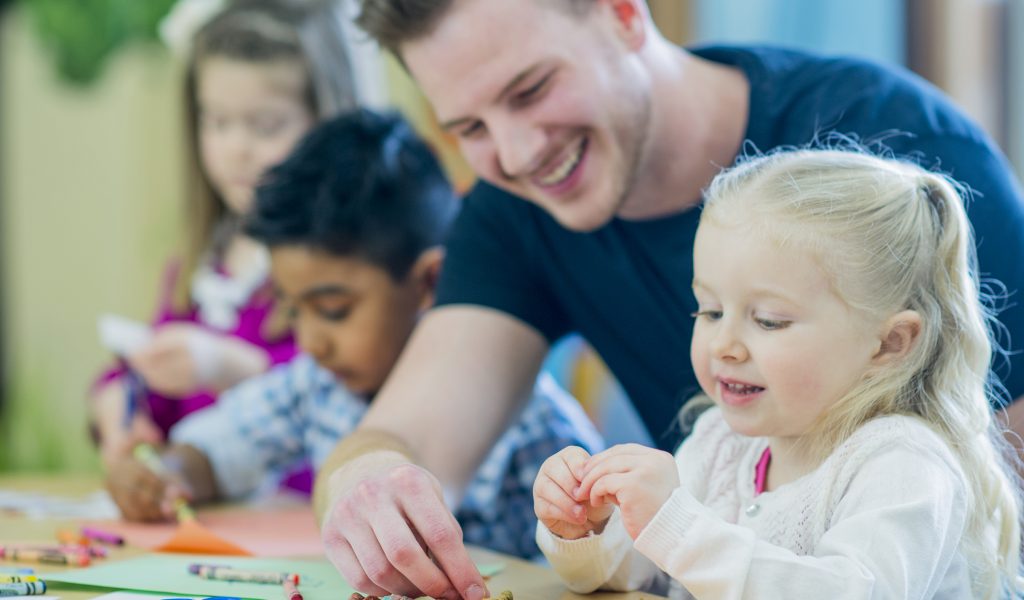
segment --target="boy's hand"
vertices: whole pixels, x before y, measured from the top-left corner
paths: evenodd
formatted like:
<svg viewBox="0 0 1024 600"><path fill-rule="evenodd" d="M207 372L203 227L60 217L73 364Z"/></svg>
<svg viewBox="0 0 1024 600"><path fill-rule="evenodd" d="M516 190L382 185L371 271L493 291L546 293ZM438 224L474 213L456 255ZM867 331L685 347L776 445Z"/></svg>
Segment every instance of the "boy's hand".
<svg viewBox="0 0 1024 600"><path fill-rule="evenodd" d="M550 457L543 463L534 484L534 500L535 512L538 520L554 534L564 539L579 539L592 531L601 533L614 508L609 504L593 505L587 496L579 496L577 492L583 478L583 468L590 456L585 449L575 446L570 446Z"/></svg>
<svg viewBox="0 0 1024 600"><path fill-rule="evenodd" d="M175 516L175 501L180 498L188 500L190 495L183 482L163 479L134 457L125 457L115 462L108 471L106 485L114 501L120 509L125 519L132 521L166 521L173 520Z"/></svg>
<svg viewBox="0 0 1024 600"><path fill-rule="evenodd" d="M679 485L678 472L674 457L669 453L635 444L616 445L590 458L583 469L584 475L575 498L580 501L589 500L594 506L603 506L612 503L618 505L627 533L635 540Z"/></svg>

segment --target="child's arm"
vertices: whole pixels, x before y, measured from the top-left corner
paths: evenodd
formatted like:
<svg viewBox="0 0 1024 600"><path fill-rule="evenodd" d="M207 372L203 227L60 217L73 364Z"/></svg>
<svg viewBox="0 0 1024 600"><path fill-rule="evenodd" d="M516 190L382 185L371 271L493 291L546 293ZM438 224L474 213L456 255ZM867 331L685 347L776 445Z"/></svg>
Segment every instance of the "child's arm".
<svg viewBox="0 0 1024 600"><path fill-rule="evenodd" d="M136 407L132 415L128 414L128 395L133 392L127 387L131 383L126 379L127 375L122 375L96 388L89 400L90 426L94 440L99 447L101 459L106 470L110 470L115 463L130 456L135 445L141 443L160 445L164 439L162 433L145 410ZM139 389L137 393L142 396L143 391ZM137 397L138 403L145 400Z"/></svg>
<svg viewBox="0 0 1024 600"><path fill-rule="evenodd" d="M939 586L951 584L945 577L957 557L965 524L965 489L961 474L943 457L905 446L892 448L866 462L846 489L827 530L809 555L802 555L759 538L752 529L724 521L682 489L676 491L636 539L636 548L698 597L745 598L799 598L866 599L932 597ZM949 597L973 597L967 575L963 573Z"/></svg>
<svg viewBox="0 0 1024 600"><path fill-rule="evenodd" d="M308 397L316 392L310 384L319 372L312 358L303 355L260 376L246 381L224 393L216 404L188 416L171 429L171 441L199 449L209 461L222 499L238 499L252 493L272 474L276 474L308 457L304 441L307 427L312 426L302 405L311 405L316 399Z"/></svg>

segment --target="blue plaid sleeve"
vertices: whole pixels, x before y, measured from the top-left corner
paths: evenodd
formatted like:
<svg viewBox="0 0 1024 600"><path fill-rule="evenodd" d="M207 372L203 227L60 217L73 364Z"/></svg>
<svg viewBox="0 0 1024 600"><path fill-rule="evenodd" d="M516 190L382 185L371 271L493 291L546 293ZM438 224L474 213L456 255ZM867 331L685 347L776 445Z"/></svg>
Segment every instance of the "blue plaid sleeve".
<svg viewBox="0 0 1024 600"><path fill-rule="evenodd" d="M560 388L549 375L545 374L538 381L532 397L518 419L500 438L470 482L455 515L463 529L465 542L524 558L531 559L541 554L535 540L536 519L533 506L533 484L542 462L568 445L582 446L592 453L603 450L603 441L577 401Z"/></svg>
<svg viewBox="0 0 1024 600"><path fill-rule="evenodd" d="M191 445L205 454L213 469L220 493L227 498L243 497L258 489L266 479L305 458L304 438L305 422L303 396L308 395L311 381L316 372L315 362L309 356L301 355L290 362L279 366L264 374L245 381L222 394L213 406L188 416L171 429L170 437L173 442Z"/></svg>

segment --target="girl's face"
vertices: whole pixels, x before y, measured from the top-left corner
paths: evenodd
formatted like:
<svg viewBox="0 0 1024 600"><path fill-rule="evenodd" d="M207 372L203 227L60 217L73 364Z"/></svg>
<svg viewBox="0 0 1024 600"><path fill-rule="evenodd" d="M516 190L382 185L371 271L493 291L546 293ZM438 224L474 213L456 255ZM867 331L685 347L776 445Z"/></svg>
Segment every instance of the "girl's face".
<svg viewBox="0 0 1024 600"><path fill-rule="evenodd" d="M700 386L718 405L731 429L744 435L770 437L782 444L793 442L863 378L881 347L881 326L855 314L833 291L830 281L810 252L796 243L782 246L748 227L722 226L705 221L699 227L695 244L693 289L699 306L690 355Z"/></svg>
<svg viewBox="0 0 1024 600"><path fill-rule="evenodd" d="M299 139L314 125L315 117L305 100L307 76L300 62L284 59L272 62L250 62L217 56L202 59L197 66L196 79L198 114L198 133L202 166L212 185L234 214L245 214L251 205L254 190L266 170L285 159Z"/></svg>

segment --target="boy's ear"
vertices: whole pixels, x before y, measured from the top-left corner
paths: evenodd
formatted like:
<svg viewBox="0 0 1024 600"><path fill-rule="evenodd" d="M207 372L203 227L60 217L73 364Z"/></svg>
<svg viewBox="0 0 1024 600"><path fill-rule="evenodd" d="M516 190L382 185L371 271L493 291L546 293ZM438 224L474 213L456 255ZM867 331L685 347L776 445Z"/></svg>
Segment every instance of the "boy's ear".
<svg viewBox="0 0 1024 600"><path fill-rule="evenodd" d="M433 306L435 293L444 259L445 252L443 247L434 247L426 250L421 253L412 267L409 275L412 281L421 297L420 310L425 311Z"/></svg>
<svg viewBox="0 0 1024 600"><path fill-rule="evenodd" d="M879 347L872 359L872 363L877 366L888 365L905 357L914 347L920 334L922 325L920 315L914 310L904 310L890 317L885 323L881 332L880 343Z"/></svg>

